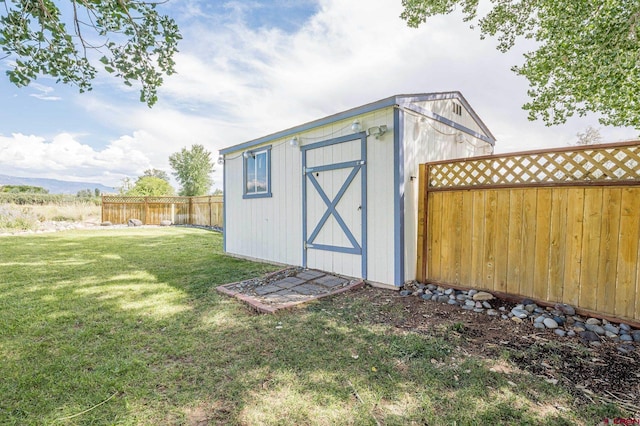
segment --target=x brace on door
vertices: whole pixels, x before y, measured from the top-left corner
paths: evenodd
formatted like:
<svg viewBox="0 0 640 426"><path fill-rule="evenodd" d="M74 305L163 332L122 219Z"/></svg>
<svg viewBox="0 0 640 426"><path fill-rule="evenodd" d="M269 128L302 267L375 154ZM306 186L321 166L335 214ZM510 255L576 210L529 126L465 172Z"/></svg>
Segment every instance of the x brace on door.
<svg viewBox="0 0 640 426"><path fill-rule="evenodd" d="M361 269L360 277L366 280L367 274L367 138L365 132L360 132L302 146L303 188L303 266L307 268L307 253L308 249L332 252L345 255L360 256ZM315 166L307 167L307 153L317 149L332 149L331 147L345 143L355 143L360 145L360 155L353 160L328 164L319 164ZM355 185L354 180L359 177L360 183L359 188L353 188L360 192L357 204L347 208L357 208L360 213L360 237L356 238L353 233L338 211L338 205L349 188ZM345 180L332 199L328 197L322 182L316 179L315 173L325 172L340 169L351 169ZM314 243L332 215L348 241L347 246L339 246L333 241L325 241L321 244ZM317 224L308 224L307 205L307 194L309 190L317 193L324 204L326 209ZM310 235L307 231L307 225L314 226ZM346 273L355 276L354 271L350 270Z"/></svg>
<svg viewBox="0 0 640 426"><path fill-rule="evenodd" d="M327 207L327 209L306 242L306 247L324 250L329 250L353 254L362 254L362 249L358 242L336 209L337 205L351 183L361 169L365 161L353 161L305 169L305 174L315 188ZM353 168L333 200L331 202L313 174L315 172L342 169L344 168ZM320 231L328 219L332 214L352 245L352 247L345 247L317 244L313 244Z"/></svg>

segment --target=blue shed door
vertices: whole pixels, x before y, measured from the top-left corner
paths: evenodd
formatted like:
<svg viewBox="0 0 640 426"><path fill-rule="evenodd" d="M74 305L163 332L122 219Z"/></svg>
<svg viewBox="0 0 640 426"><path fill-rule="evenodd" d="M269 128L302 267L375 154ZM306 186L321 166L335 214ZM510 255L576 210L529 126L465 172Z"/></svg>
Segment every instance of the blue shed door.
<svg viewBox="0 0 640 426"><path fill-rule="evenodd" d="M366 136L364 132L344 137L324 141L302 147L303 165L303 266L353 277L366 278L367 265L366 248L367 235L366 216Z"/></svg>

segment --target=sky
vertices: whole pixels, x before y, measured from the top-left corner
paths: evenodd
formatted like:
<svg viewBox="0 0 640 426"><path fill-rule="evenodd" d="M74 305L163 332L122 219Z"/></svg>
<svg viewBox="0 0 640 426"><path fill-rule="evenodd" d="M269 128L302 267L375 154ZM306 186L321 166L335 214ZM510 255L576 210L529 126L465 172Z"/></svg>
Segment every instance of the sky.
<svg viewBox="0 0 640 426"><path fill-rule="evenodd" d="M135 178L151 167L169 172L168 156L194 144L203 144L217 160L218 150L397 94L460 91L497 139L495 153L567 146L576 142L578 133L590 126L599 130L605 143L638 138L638 130L600 126L595 115L572 119L562 126L547 127L540 121L529 121L521 107L527 100L528 81L509 70L523 61L523 53L535 46L524 43L505 54L495 49L495 39L480 40L480 33L462 21L460 14L434 17L417 29L408 28L401 18L401 0L298 0L242 1L170 0L158 8L176 19L183 36L176 59L177 74L165 78L157 103L152 109L139 102L139 89L127 87L104 71L98 74L93 91L80 94L76 87L57 84L53 78L40 77L28 87L17 88L2 76L11 63L9 58L0 59L0 174L100 183L117 188L125 177ZM222 188L222 166L215 163L214 188Z"/></svg>

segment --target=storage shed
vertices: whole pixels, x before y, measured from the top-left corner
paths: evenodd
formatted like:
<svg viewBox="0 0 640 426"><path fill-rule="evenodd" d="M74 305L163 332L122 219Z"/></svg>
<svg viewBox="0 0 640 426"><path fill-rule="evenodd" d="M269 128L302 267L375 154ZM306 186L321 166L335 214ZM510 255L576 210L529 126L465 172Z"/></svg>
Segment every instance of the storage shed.
<svg viewBox="0 0 640 426"><path fill-rule="evenodd" d="M364 279L373 285L398 287L415 278L418 204L418 165L424 162L491 154L496 140L459 91L394 96L227 148L220 151L224 164L224 251L232 255L281 264L301 266Z"/></svg>

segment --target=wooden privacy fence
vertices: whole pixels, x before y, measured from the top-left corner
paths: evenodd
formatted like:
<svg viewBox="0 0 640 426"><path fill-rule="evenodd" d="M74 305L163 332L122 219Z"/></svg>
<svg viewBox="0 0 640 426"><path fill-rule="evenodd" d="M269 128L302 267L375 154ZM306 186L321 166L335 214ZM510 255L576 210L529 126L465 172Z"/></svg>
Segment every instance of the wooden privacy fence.
<svg viewBox="0 0 640 426"><path fill-rule="evenodd" d="M186 224L223 227L223 196L175 197L146 197L124 196L102 196L102 221L117 224L126 224L129 219L139 219L145 224L159 225L163 220L169 220L174 224Z"/></svg>
<svg viewBox="0 0 640 426"><path fill-rule="evenodd" d="M418 230L418 280L425 282L434 282L526 297L542 302L563 302L600 315L640 322L640 142L510 154L420 165L420 204Z"/></svg>

